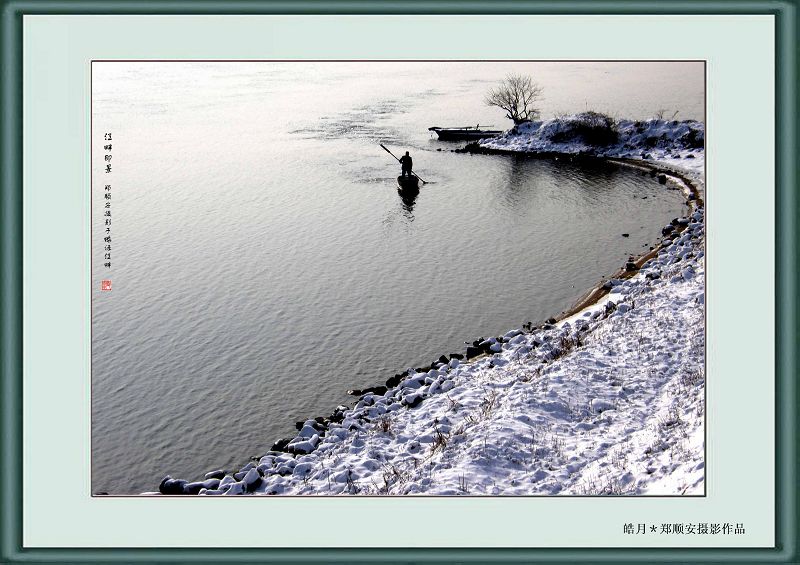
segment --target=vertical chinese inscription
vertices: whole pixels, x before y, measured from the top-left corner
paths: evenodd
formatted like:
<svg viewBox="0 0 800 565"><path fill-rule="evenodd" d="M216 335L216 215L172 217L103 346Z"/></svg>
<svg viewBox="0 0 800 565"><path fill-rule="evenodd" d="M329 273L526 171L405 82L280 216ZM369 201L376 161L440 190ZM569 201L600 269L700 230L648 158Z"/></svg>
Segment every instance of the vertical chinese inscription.
<svg viewBox="0 0 800 565"><path fill-rule="evenodd" d="M105 179L104 183L102 216L103 220L103 266L107 269L111 269L112 263L112 183L111 179L112 171L112 132L105 132L103 137L104 169L104 175ZM111 280L103 280L101 283L101 290L111 290Z"/></svg>

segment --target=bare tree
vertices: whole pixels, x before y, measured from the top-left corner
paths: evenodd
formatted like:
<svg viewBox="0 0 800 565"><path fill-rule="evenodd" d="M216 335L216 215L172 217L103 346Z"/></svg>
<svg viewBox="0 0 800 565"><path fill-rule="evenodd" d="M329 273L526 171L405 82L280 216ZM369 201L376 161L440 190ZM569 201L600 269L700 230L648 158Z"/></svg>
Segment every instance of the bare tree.
<svg viewBox="0 0 800 565"><path fill-rule="evenodd" d="M509 74L500 84L497 88L491 89L487 94L484 101L488 106L496 106L506 111L506 117L512 120L515 125L537 118L540 114L539 109L534 107L532 103L541 98L542 88L529 76Z"/></svg>

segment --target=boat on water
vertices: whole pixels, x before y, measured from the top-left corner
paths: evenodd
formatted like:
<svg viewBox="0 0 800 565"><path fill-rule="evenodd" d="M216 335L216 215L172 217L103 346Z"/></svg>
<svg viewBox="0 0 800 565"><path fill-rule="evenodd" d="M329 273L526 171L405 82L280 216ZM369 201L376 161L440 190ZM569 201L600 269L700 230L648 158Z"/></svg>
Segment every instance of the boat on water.
<svg viewBox="0 0 800 565"><path fill-rule="evenodd" d="M413 189L418 188L419 184L419 178L414 175L408 176L401 176L403 175L397 177L398 186L402 189Z"/></svg>
<svg viewBox="0 0 800 565"><path fill-rule="evenodd" d="M428 128L428 130L436 132L440 140L466 140L487 138L496 137L504 133L500 130L480 129L479 124L475 126L455 127L442 127L436 126Z"/></svg>

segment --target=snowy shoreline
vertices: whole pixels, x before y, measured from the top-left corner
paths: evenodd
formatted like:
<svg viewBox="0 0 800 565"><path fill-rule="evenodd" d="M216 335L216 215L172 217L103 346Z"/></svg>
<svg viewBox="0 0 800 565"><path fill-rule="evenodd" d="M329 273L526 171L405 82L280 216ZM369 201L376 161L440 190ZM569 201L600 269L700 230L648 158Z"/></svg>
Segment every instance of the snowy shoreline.
<svg viewBox="0 0 800 565"><path fill-rule="evenodd" d="M504 335L472 344L465 356L443 357L425 372L410 369L363 393L353 408L340 406L328 417L301 422L297 437L277 442L272 451L236 471L217 470L207 473L202 481L189 482L165 477L155 494L196 494L205 495L268 494L595 495L599 494L696 495L704 493L704 291L703 125L696 122L618 121L618 142L597 147L585 142L571 122L580 116L524 124L500 137L481 141L478 151L598 158L651 171L661 182L683 190L691 213L663 227L661 244L643 257L632 257L623 269L591 291L574 308L538 327L513 329Z"/></svg>

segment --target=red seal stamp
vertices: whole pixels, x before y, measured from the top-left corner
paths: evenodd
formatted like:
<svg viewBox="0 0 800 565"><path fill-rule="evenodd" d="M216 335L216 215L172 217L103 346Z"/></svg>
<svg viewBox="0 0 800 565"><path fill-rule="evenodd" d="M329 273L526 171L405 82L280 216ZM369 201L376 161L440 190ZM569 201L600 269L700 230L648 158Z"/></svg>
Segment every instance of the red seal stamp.
<svg viewBox="0 0 800 565"><path fill-rule="evenodd" d="M102 280L101 283L101 291L111 291L112 289L112 281L110 280Z"/></svg>

